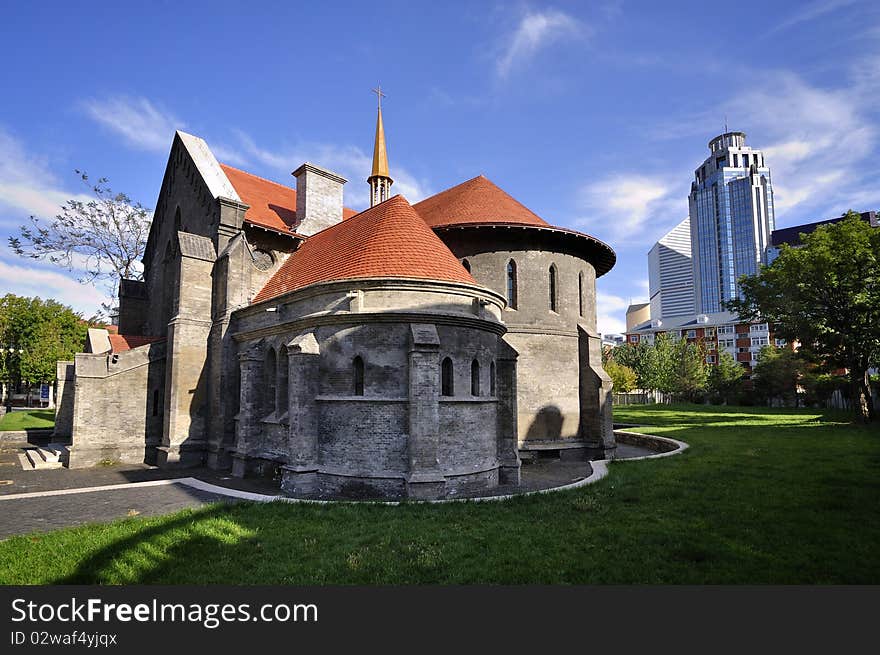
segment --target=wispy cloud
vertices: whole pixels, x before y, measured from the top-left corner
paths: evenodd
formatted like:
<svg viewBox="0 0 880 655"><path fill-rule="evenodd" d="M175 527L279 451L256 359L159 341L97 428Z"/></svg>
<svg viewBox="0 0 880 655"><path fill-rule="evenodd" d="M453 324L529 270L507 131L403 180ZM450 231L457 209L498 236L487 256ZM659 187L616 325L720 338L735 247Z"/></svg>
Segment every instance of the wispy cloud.
<svg viewBox="0 0 880 655"><path fill-rule="evenodd" d="M31 215L47 218L53 217L59 213L62 204L71 198L90 199L87 195L64 191L49 167L48 158L28 151L20 140L0 126L0 227L13 228L24 223L26 218Z"/></svg>
<svg viewBox="0 0 880 655"><path fill-rule="evenodd" d="M823 213L845 211L854 190L876 187L869 163L874 156L878 142L878 127L866 111L871 96L863 86L874 81L869 77L839 88L821 88L808 83L793 73L775 73L760 86L739 96L730 109L751 129L764 136L767 142L753 144L764 150L773 175L775 204L779 216L794 208L821 213L814 220L826 218Z"/></svg>
<svg viewBox="0 0 880 655"><path fill-rule="evenodd" d="M876 166L872 165L880 142L880 132L875 113L876 99L880 90L880 56L874 54L859 57L837 77L833 85L814 83L791 71L741 71L741 84L731 81L729 100L686 116L679 116L651 132L672 139L710 138L722 132L718 117L730 117L730 129L743 130L749 134L748 144L764 151L771 170L778 223L784 226L788 214L796 214L794 221L820 220L857 206L857 201L880 203L880 191L873 177ZM695 161L672 174L687 180L699 161Z"/></svg>
<svg viewBox="0 0 880 655"><path fill-rule="evenodd" d="M524 15L515 29L504 38L496 64L496 71L499 77L506 78L514 68L533 58L539 51L553 43L569 38L588 35L589 31L588 27L570 15L560 11L551 9L545 11L529 12Z"/></svg>
<svg viewBox="0 0 880 655"><path fill-rule="evenodd" d="M631 302L644 302L647 300L641 299L626 299L620 296L604 292L600 290L596 294L597 314L597 329L602 334L607 334L626 333L626 328L625 317L627 308Z"/></svg>
<svg viewBox="0 0 880 655"><path fill-rule="evenodd" d="M168 152L175 130L185 127L184 123L172 114L164 110L145 97L116 96L102 99L88 99L81 103L82 108L88 116L111 131L123 137L128 144L139 149L157 152Z"/></svg>
<svg viewBox="0 0 880 655"><path fill-rule="evenodd" d="M4 245L0 250L0 277L3 281L3 292L30 297L51 298L70 306L87 317L94 315L101 310L101 303L108 303L110 299L93 285L83 285L63 273L29 261L12 259L12 255L6 256L7 250Z"/></svg>
<svg viewBox="0 0 880 655"><path fill-rule="evenodd" d="M850 5L856 4L857 0L813 0L815 1L801 5L795 12L775 26L766 34L769 35L788 29L796 25L814 20Z"/></svg>
<svg viewBox="0 0 880 655"><path fill-rule="evenodd" d="M619 244L624 243L633 244L644 243L656 238L665 225L672 225L687 213L687 201L679 195L684 192L681 184L670 185L670 175L651 176L630 172L619 172L584 186L581 192L581 205L584 216L576 221L577 226L588 228L591 232ZM652 227L647 230L649 222Z"/></svg>
<svg viewBox="0 0 880 655"><path fill-rule="evenodd" d="M291 147L274 148L270 149L257 144L253 138L241 130L235 131L242 155L247 162L256 162L276 172L277 179L287 179L291 171L304 162L309 161L334 171L350 181L345 188L345 201L347 205L356 208L364 208L369 205L369 191L365 181L371 169L372 158L357 146L321 143L301 143ZM428 182L419 179L402 166L395 164L392 160L391 171L394 181L393 192L402 194L411 202L416 202L431 194Z"/></svg>

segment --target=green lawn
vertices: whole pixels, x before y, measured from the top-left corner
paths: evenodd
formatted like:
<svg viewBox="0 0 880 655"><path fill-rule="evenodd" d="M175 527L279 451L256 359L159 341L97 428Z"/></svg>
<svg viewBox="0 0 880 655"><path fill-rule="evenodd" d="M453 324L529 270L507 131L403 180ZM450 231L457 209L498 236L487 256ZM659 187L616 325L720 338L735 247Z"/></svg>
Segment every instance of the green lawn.
<svg viewBox="0 0 880 655"><path fill-rule="evenodd" d="M54 428L55 414L54 410L28 410L26 411L16 411L7 413L0 421L0 431L15 431L36 428Z"/></svg>
<svg viewBox="0 0 880 655"><path fill-rule="evenodd" d="M880 428L850 425L845 416L819 411L685 406L617 408L615 420L657 426L639 430L686 440L692 447L682 455L646 461L612 463L607 479L579 490L492 503L385 506L342 504L326 506L278 504L219 505L153 519L131 518L106 526L90 526L0 541L0 583L279 583L283 584L482 583L880 583Z"/></svg>

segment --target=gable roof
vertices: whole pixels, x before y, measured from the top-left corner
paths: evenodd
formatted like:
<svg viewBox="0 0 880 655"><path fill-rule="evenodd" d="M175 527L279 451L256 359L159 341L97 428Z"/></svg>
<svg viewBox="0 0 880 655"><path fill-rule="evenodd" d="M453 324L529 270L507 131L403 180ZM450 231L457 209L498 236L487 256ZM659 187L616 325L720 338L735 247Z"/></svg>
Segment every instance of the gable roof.
<svg viewBox="0 0 880 655"><path fill-rule="evenodd" d="M250 205L245 214L245 221L254 225L285 233L295 233L295 228L298 223L296 215L296 189L260 177L222 163L220 167L244 204ZM357 213L355 210L343 207L343 221Z"/></svg>
<svg viewBox="0 0 880 655"><path fill-rule="evenodd" d="M254 304L316 283L361 278L393 277L448 281L469 284L478 284L442 241L425 223L403 196L397 195L388 200L309 237L281 266L254 299Z"/></svg>
<svg viewBox="0 0 880 655"><path fill-rule="evenodd" d="M432 227L463 224L517 224L547 227L549 224L485 177L480 175L417 203L414 208L427 224Z"/></svg>
<svg viewBox="0 0 880 655"><path fill-rule="evenodd" d="M164 341L165 337L142 336L136 335L130 335L108 334L112 353L124 352L141 346L160 341Z"/></svg>

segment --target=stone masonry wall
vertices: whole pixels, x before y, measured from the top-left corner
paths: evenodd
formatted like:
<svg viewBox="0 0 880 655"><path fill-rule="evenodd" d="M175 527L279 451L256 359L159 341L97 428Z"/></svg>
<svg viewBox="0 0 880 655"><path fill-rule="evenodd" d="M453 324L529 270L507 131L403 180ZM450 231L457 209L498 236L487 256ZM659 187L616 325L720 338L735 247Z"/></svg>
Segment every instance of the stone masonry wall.
<svg viewBox="0 0 880 655"><path fill-rule="evenodd" d="M164 382L165 344L152 344L117 354L77 354L75 361L76 370L72 433L72 445L70 449L70 468L78 468L93 466L103 461L134 463L143 463L150 445L161 439L162 423L162 389Z"/></svg>

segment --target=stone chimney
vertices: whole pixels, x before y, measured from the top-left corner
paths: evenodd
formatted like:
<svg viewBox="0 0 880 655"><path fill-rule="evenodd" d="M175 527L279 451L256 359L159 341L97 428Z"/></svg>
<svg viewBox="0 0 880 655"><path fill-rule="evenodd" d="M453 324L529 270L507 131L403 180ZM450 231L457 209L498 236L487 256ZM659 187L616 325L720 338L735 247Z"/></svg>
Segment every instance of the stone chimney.
<svg viewBox="0 0 880 655"><path fill-rule="evenodd" d="M347 181L337 174L307 162L302 165L291 174L296 177L296 210L297 222L294 232L309 236L341 221L343 217L343 186Z"/></svg>

